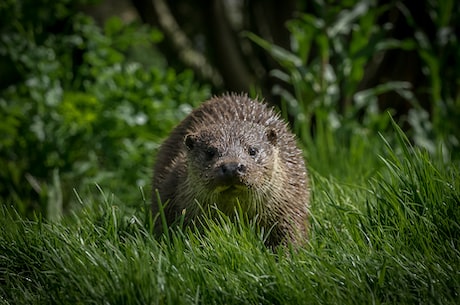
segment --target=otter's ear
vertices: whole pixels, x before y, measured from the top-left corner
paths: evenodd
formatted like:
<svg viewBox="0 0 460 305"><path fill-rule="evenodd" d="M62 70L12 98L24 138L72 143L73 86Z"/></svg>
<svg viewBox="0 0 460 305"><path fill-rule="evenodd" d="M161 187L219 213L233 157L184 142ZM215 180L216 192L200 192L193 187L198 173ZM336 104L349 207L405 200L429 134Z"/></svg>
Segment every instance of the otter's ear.
<svg viewBox="0 0 460 305"><path fill-rule="evenodd" d="M193 134L189 134L185 136L184 141L185 144L188 149L191 150L193 149L195 145L197 140L197 136Z"/></svg>
<svg viewBox="0 0 460 305"><path fill-rule="evenodd" d="M275 129L271 128L270 128L266 131L266 135L268 140L272 145L276 145L277 143L277 133Z"/></svg>

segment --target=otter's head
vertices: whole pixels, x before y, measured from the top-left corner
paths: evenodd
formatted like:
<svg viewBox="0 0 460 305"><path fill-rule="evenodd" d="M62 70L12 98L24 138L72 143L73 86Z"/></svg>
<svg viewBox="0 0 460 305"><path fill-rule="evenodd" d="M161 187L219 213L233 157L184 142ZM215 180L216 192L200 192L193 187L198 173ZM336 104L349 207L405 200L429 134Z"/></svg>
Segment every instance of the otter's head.
<svg viewBox="0 0 460 305"><path fill-rule="evenodd" d="M219 205L234 205L237 197L242 204L246 201L262 200L263 193L270 191L270 182L273 176L277 157L277 134L276 130L261 125L243 121L244 122L231 122L226 124L210 125L186 136L184 142L187 149L187 166L189 182L193 183L199 193L198 200L204 200L208 203L215 203Z"/></svg>

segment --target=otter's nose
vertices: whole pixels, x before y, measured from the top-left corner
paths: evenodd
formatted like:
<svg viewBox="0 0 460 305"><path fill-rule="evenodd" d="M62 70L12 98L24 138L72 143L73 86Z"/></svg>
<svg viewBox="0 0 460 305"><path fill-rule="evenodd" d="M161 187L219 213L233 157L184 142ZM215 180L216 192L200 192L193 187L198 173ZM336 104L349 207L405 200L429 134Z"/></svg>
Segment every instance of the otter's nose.
<svg viewBox="0 0 460 305"><path fill-rule="evenodd" d="M221 164L220 170L222 175L225 176L237 176L242 174L245 173L246 169L245 165L244 165L240 163L233 162L229 163L226 163L222 165Z"/></svg>
<svg viewBox="0 0 460 305"><path fill-rule="evenodd" d="M219 171L220 180L226 184L240 183L239 182L239 177L241 177L246 171L246 166L243 164L235 162L228 162L230 163L225 163L220 166Z"/></svg>

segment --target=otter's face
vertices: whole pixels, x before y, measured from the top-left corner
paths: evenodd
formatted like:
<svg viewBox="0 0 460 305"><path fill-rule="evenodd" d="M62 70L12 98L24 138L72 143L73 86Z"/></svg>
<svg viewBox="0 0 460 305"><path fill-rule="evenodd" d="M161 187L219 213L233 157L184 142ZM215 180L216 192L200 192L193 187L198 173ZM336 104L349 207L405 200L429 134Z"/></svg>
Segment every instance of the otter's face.
<svg viewBox="0 0 460 305"><path fill-rule="evenodd" d="M251 197L250 192L255 190L260 193L272 176L275 157L273 156L277 143L276 131L257 124L245 122L235 122L228 124L212 125L196 133L188 134L185 138L184 142L187 149L188 169L188 175L192 175L192 181L197 184L197 187L205 189L206 193L213 194L213 197L222 195L228 197Z"/></svg>

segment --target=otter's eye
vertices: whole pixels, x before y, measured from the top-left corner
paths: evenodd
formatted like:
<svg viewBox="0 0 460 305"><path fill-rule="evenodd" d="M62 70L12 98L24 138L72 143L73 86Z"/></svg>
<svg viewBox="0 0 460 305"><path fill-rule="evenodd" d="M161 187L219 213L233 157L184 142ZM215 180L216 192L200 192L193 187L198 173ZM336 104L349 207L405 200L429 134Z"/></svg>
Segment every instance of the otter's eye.
<svg viewBox="0 0 460 305"><path fill-rule="evenodd" d="M213 159L216 154L217 154L217 150L214 148L210 147L205 150L205 155L208 160L209 160Z"/></svg>
<svg viewBox="0 0 460 305"><path fill-rule="evenodd" d="M254 147L249 147L248 150L249 155L252 156L256 156L258 152L258 149Z"/></svg>

